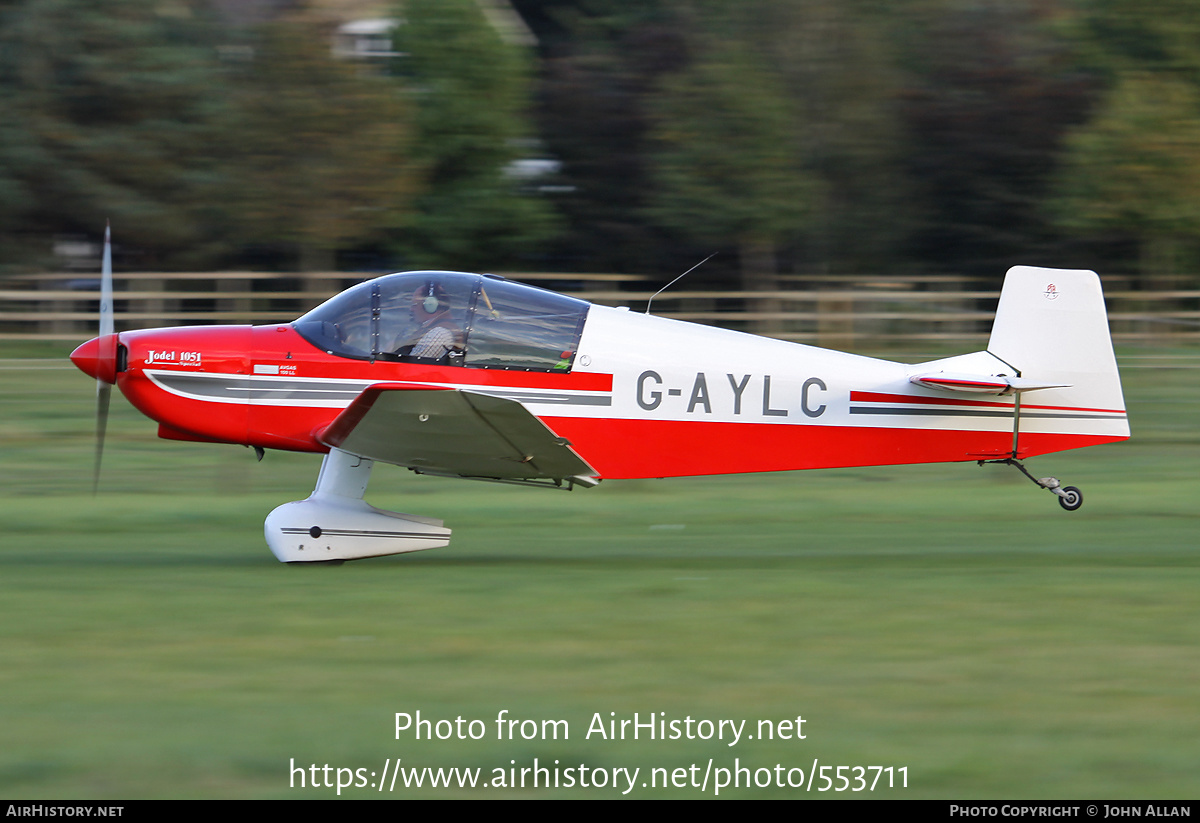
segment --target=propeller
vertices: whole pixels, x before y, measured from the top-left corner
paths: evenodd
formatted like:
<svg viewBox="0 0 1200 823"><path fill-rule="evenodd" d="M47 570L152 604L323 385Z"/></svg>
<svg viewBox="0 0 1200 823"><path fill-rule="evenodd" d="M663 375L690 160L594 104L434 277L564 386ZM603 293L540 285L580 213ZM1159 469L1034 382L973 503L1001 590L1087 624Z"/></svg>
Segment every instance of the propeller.
<svg viewBox="0 0 1200 823"><path fill-rule="evenodd" d="M113 296L110 225L106 221L101 277L101 293L99 317L98 356L100 363L115 363L117 339L114 333ZM97 384L96 438L93 478L93 495L97 494L98 489L112 388L112 383L105 380L98 369Z"/></svg>

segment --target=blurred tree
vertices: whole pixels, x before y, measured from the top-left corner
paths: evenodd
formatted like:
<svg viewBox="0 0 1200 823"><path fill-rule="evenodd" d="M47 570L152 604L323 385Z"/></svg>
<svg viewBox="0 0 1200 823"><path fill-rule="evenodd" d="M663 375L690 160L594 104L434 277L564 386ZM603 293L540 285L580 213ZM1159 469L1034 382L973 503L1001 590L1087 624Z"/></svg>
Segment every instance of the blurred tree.
<svg viewBox="0 0 1200 823"><path fill-rule="evenodd" d="M646 219L647 196L653 189L648 161L651 99L663 75L685 66L692 23L686 4L671 0L647 0L634 4L613 0L516 0L515 4L539 36L542 57L537 112L540 131L551 155L563 163L553 201L563 216L565 227L553 250L556 267L635 272L678 271L677 266L697 252L679 249L681 241Z"/></svg>
<svg viewBox="0 0 1200 823"><path fill-rule="evenodd" d="M896 105L900 84L893 44L886 35L899 13L888 5L866 0L811 0L801 4L786 0L758 0L733 7L730 21L722 24L722 30L735 32L759 52L776 73L793 108L795 129L791 140L805 170L818 184L812 210L801 231L793 239L793 267L810 272L894 271L899 265L900 246L909 229L910 188L901 164L902 128Z"/></svg>
<svg viewBox="0 0 1200 823"><path fill-rule="evenodd" d="M6 3L0 15L0 111L0 227L7 239L1 254L11 257L47 256L54 234L98 235L108 216L125 244L143 247L156 265L181 260L214 241L200 215L219 175L217 159L209 149L224 101L218 82L213 29L203 11L189 3L140 0L100 5L82 0L30 0Z"/></svg>
<svg viewBox="0 0 1200 823"><path fill-rule="evenodd" d="M403 7L404 24L396 32L396 48L407 55L400 61L402 80L411 88L416 130L412 154L422 173L424 187L415 204L415 214L403 232L400 246L415 264L469 268L496 267L536 248L537 244L549 238L554 229L552 212L541 198L520 190L520 183L511 173L511 163L520 156L522 142L530 137L527 120L528 70L521 48L504 42L473 0L408 0Z"/></svg>
<svg viewBox="0 0 1200 823"><path fill-rule="evenodd" d="M1104 96L1089 122L1071 133L1050 210L1061 226L1091 240L1122 241L1136 252L1132 263L1148 279L1193 268L1200 260L1200 69L1200 7L1185 0L1168 0L1151 5L1123 0L1094 0L1082 6L1063 28L1079 46L1081 64L1107 84Z"/></svg>
<svg viewBox="0 0 1200 823"><path fill-rule="evenodd" d="M1060 27L1064 35L1071 38L1079 52L1080 62L1092 72L1106 78L1111 89L1123 73L1133 71L1173 71L1200 85L1200 7L1191 0L1158 0L1152 4L1131 0L1088 0L1074 5L1072 13L1064 18Z"/></svg>
<svg viewBox="0 0 1200 823"><path fill-rule="evenodd" d="M351 62L334 59L324 30L301 19L282 19L264 26L252 39L254 60L228 66L229 108L221 149L227 174L220 204L228 234L243 244L257 244L281 250L306 270L333 270L337 248L381 242L409 218L418 183L418 173L410 155L412 131L410 109L396 84Z"/></svg>
<svg viewBox="0 0 1200 823"><path fill-rule="evenodd" d="M1062 225L1089 233L1106 233L1134 238L1140 251L1140 269L1144 276L1179 272L1188 252L1194 253L1200 230L1200 94L1195 85L1167 73L1131 72L1124 74L1091 121L1069 137L1067 159L1059 177L1055 210Z"/></svg>
<svg viewBox="0 0 1200 823"><path fill-rule="evenodd" d="M662 142L649 136L666 121L660 89L670 85L678 93L678 77L694 70L713 75L711 65L738 51L755 57L757 75L765 78L792 130L781 136L805 185L807 215L774 243L785 269L849 271L893 266L906 224L907 187L899 158L901 128L895 104L898 83L890 40L885 35L895 13L872 0L752 0L737 4L708 0L661 0L633 5L605 0L552 0L531 4L548 42L542 89L542 123L551 150L564 161L564 180L574 191L558 198L570 220L572 244L617 268L661 269L662 262L711 250L712 235L704 246L693 246L698 238L664 213L655 164L662 158ZM696 275L710 277L723 266L719 258Z"/></svg>
<svg viewBox="0 0 1200 823"><path fill-rule="evenodd" d="M1047 220L1043 209L1067 130L1084 121L1095 96L1095 82L1078 70L1071 48L1055 29L1063 10L1058 2L1032 2L965 4L938 0L916 11L899 32L910 80L903 94L902 114L907 128L905 160L913 185L914 229L909 254L925 268L993 275L1016 263L1036 259L1052 264L1065 261L1064 239Z"/></svg>
<svg viewBox="0 0 1200 823"><path fill-rule="evenodd" d="M744 289L768 290L776 287L778 245L795 235L812 211L816 185L803 168L795 141L796 125L792 108L779 83L748 50L738 44L710 51L686 70L668 78L654 105L654 188L649 212L653 218L688 238L718 248L732 244L738 249Z"/></svg>

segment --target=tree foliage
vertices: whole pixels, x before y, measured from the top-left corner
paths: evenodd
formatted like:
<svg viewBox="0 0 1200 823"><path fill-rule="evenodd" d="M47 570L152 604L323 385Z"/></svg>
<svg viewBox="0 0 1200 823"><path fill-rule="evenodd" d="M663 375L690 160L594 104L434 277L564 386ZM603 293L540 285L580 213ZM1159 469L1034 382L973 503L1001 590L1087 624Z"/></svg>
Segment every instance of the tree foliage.
<svg viewBox="0 0 1200 823"><path fill-rule="evenodd" d="M771 96L774 120L787 119L789 132L761 158L764 169L778 168L778 153L788 153L798 187L803 189L807 217L777 241L791 265L824 270L851 270L890 261L902 231L905 183L897 152L900 129L894 103L897 82L892 50L885 36L890 14L869 2L757 0L737 4L667 0L641 4L557 0L544 74L542 124L552 149L565 161L564 177L577 191L563 199L576 244L590 248L589 237L620 238L596 253L616 266L654 266L653 244L669 248L692 245L697 235L668 214L659 185L678 174L680 129L669 135L676 148L668 152L663 137L681 95L715 94L718 82L728 91L724 98ZM726 110L725 100L716 100L706 114L687 112L693 130L704 116L718 120ZM739 159L743 169L753 168L757 158L748 154ZM745 125L734 121L727 132ZM704 126L714 133L720 124Z"/></svg>
<svg viewBox="0 0 1200 823"><path fill-rule="evenodd" d="M1181 247L1200 234L1200 91L1192 84L1165 73L1133 72L1124 75L1091 121L1069 138L1067 159L1061 173L1055 209L1063 226L1091 233L1108 232L1136 238L1142 251L1143 272L1158 273L1175 269Z"/></svg>
<svg viewBox="0 0 1200 823"><path fill-rule="evenodd" d="M334 248L370 240L400 223L415 188L405 150L409 127L403 98L396 86L332 59L326 33L300 21L279 20L248 36L224 29L204 14L204 6L143 0L98 5L80 0L28 0L7 8L0 40L0 102L6 114L0 133L0 221L10 236L26 237L28 247L48 250L56 234L96 235L109 217L123 246L141 249L144 265L194 267L227 261L251 244L274 247L282 258L329 266ZM238 36L246 40L240 61L220 60L218 46Z"/></svg>
<svg viewBox="0 0 1200 823"><path fill-rule="evenodd" d="M302 267L330 269L336 248L381 241L407 220L419 185L417 165L411 157L412 132L410 107L395 82L333 58L324 32L304 22L283 20L265 26L254 39L254 60L228 68L229 118L224 131L226 190L222 203L233 218L227 230L243 244L255 243L295 250Z"/></svg>
<svg viewBox="0 0 1200 823"><path fill-rule="evenodd" d="M718 279L739 259L746 281L768 286L773 272L874 272L904 269L998 272L1015 262L1113 267L1138 259L1147 273L1191 265L1200 253L1200 7L1190 0L1013 0L1004 2L836 0L644 0L512 0L539 35L537 129L530 124L531 54L504 40L474 0L408 0L400 5L396 60L387 74L331 57L325 13L353 5L266 4L261 28L232 24L210 0L3 0L0 14L0 258L45 257L57 235L92 235L110 218L124 248L138 248L145 266L187 267L235 263L264 248L275 265L331 266L339 250L397 248L415 266L490 268L520 262L557 268L666 272L717 248L732 250L697 274ZM550 196L512 176L512 160L545 152L563 163Z"/></svg>
<svg viewBox="0 0 1200 823"><path fill-rule="evenodd" d="M523 191L508 170L531 135L528 128L528 65L520 49L503 41L472 0L410 0L403 5L404 23L397 31L396 45L403 54L402 79L409 85L415 112L416 133L411 156L423 176L424 190L415 203L415 214L405 229L400 246L415 264L466 267L492 267L533 249L552 229L551 213L543 202Z"/></svg>
<svg viewBox="0 0 1200 823"><path fill-rule="evenodd" d="M978 274L999 273L1016 263L1037 259L1048 265L1062 261L1061 236L1047 222L1043 211L1067 131L1085 121L1095 95L1096 83L1078 68L1069 43L1055 36L1053 3L984 4L963 8L941 2L929 10L930 17L906 47L910 78L901 103L907 134L904 160L912 180L915 221L907 253L931 267Z"/></svg>
<svg viewBox="0 0 1200 823"><path fill-rule="evenodd" d="M96 233L110 216L126 243L137 245L155 255L168 256L173 248L206 242L205 227L197 215L212 195L219 160L207 151L224 103L214 83L217 72L212 28L200 12L183 3L162 3L146 0L99 5L81 0L29 0L6 7L0 38L0 109L5 113L0 128L0 223L6 234L49 249L49 242L36 240L57 233Z"/></svg>
<svg viewBox="0 0 1200 823"><path fill-rule="evenodd" d="M732 244L743 253L743 275L750 280L773 274L774 265L764 255L774 256L774 249L798 231L812 210L815 185L804 170L794 139L796 128L792 107L773 76L746 49L715 49L696 64L666 80L655 102L655 126L650 136L654 144L654 195L650 210L654 218L687 238L719 248Z"/></svg>
<svg viewBox="0 0 1200 823"><path fill-rule="evenodd" d="M1172 0L1152 6L1123 0L1096 0L1085 6L1069 28L1090 69L1106 80L1108 86L1090 121L1075 130L1067 141L1054 197L1048 210L1059 225L1082 236L1126 239L1137 251L1137 265L1146 276L1173 272L1196 262L1200 235L1200 43L1200 11L1194 4Z"/></svg>
<svg viewBox="0 0 1200 823"><path fill-rule="evenodd" d="M613 0L517 2L517 6L538 29L542 54L537 113L541 135L551 153L563 163L554 201L566 224L556 246L556 259L568 267L641 272L673 269L680 262L679 235L671 236L646 216L652 190L650 133L655 93L663 76L679 70L688 61L688 43L694 24L683 4L670 0L647 0L634 4Z"/></svg>

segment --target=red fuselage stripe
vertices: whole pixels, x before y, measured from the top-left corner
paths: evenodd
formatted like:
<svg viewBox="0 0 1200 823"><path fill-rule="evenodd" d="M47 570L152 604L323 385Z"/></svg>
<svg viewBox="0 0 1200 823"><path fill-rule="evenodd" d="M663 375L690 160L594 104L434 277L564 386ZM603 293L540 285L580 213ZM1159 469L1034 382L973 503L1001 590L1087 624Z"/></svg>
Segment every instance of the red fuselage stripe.
<svg viewBox="0 0 1200 823"><path fill-rule="evenodd" d="M1011 457L1012 433L934 429L764 424L719 422L545 417L541 418L556 433L567 438L579 454L607 479L700 475L976 460L983 456ZM1113 436L1033 433L1020 434L1020 457L1127 439Z"/></svg>

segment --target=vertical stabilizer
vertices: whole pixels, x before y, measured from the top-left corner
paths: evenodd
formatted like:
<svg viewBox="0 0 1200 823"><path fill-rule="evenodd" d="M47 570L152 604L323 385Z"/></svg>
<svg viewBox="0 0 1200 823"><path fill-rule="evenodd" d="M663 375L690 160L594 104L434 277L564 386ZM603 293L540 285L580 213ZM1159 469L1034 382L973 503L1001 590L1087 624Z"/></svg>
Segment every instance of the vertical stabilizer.
<svg viewBox="0 0 1200 823"><path fill-rule="evenodd" d="M1072 428L1070 421L1079 420L1078 432L1128 438L1129 430L1119 375L1110 336L1103 294L1098 276L1092 271L1017 266L1007 271L987 351L1027 379L1063 387L1038 390L1026 399L1038 407L1037 414L1048 424L1054 419L1056 428ZM1027 416L1022 412L1022 429Z"/></svg>

